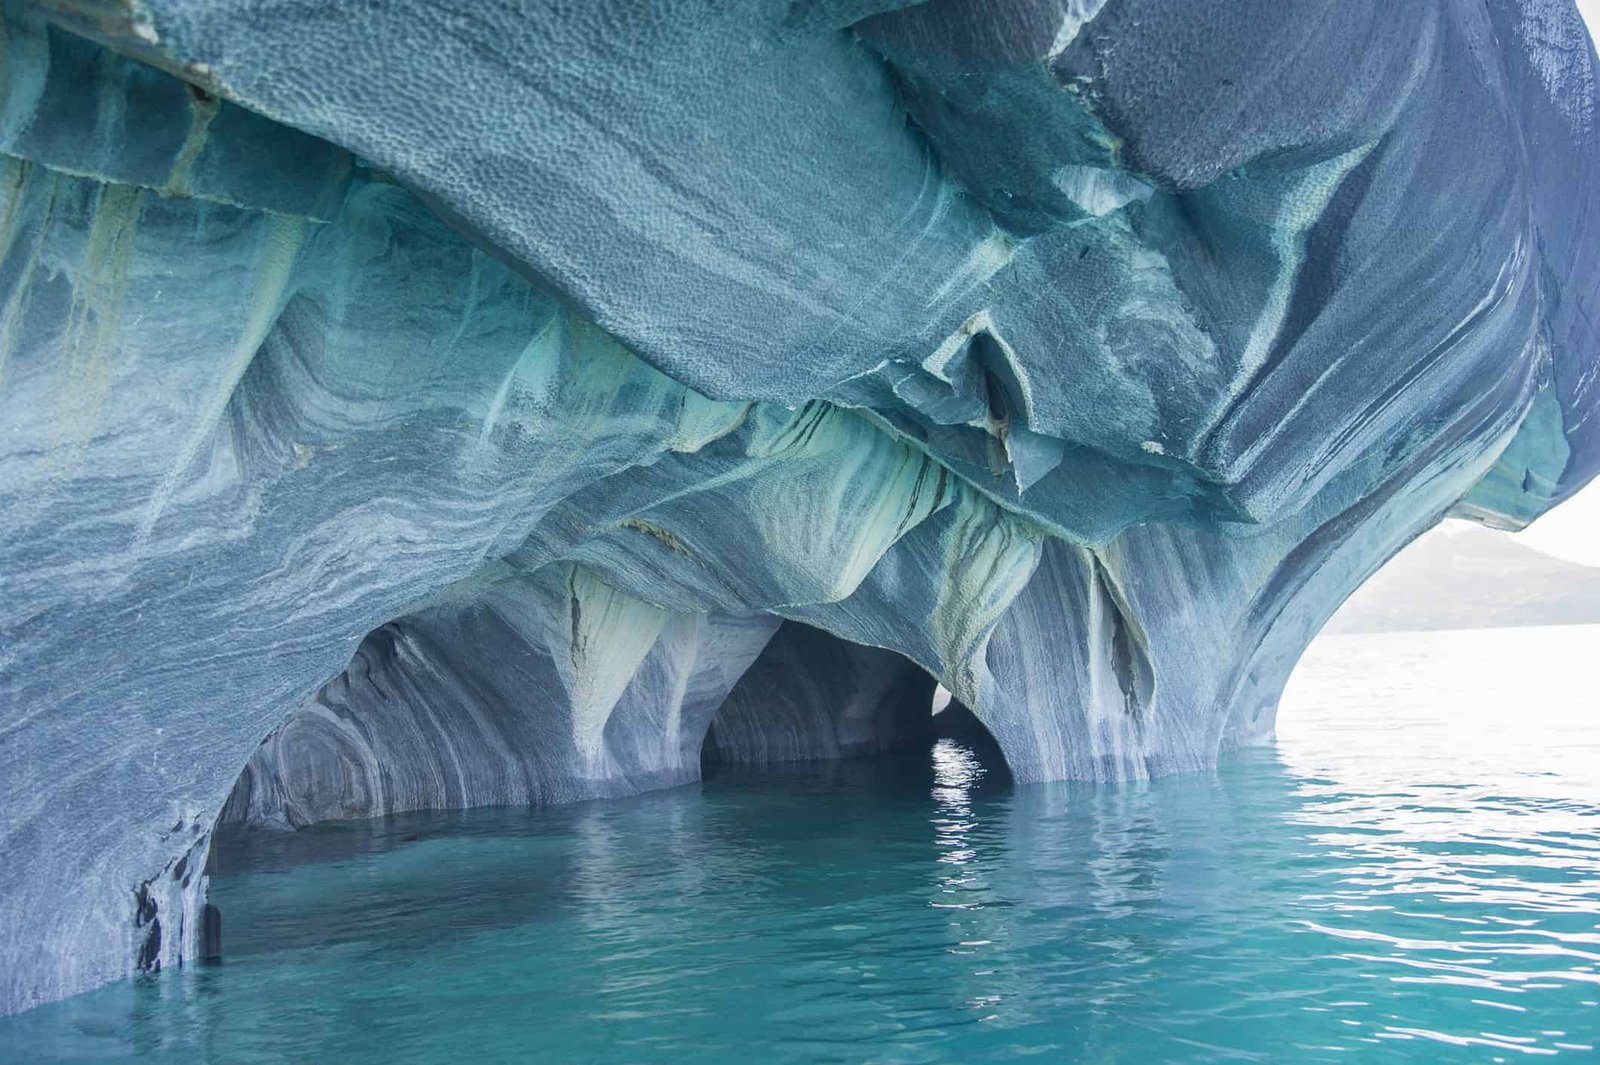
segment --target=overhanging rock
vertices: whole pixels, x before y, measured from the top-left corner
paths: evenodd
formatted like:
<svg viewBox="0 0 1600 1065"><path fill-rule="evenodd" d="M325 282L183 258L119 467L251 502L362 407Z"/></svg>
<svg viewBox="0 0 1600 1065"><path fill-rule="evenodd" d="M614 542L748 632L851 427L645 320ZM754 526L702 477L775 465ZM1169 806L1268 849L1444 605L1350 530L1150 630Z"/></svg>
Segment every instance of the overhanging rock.
<svg viewBox="0 0 1600 1065"><path fill-rule="evenodd" d="M1396 5L1386 0L1036 0L633 2L174 0L9 0L0 83L0 1010L14 1010L195 955L207 838L231 793L229 817L290 823L411 808L587 798L695 779L708 726L727 758L830 755L890 746L936 678L987 726L1018 780L1133 777L1213 766L1220 750L1268 738L1283 681L1322 621L1388 556L1448 511L1517 527L1572 494L1600 467L1595 56L1569 0ZM769 716L744 681L788 687Z"/></svg>

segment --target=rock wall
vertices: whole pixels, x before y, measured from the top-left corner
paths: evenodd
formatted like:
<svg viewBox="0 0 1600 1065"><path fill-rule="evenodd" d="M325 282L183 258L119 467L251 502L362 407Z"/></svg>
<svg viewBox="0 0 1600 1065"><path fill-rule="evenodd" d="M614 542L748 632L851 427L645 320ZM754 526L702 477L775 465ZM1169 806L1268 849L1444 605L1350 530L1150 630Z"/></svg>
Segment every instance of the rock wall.
<svg viewBox="0 0 1600 1065"><path fill-rule="evenodd" d="M207 836L219 813L286 823L420 806L577 798L693 779L705 726L727 705L715 748L770 753L869 747L878 709L941 681L995 736L1016 779L1117 778L1209 767L1223 748L1269 738L1282 681L1319 625L1388 556L1447 511L1516 527L1573 493L1600 467L1594 296L1600 286L1593 50L1569 0L1398 5L1380 0L667 1L403 0L381 6L261 0L6 0L0 86L0 888L0 1009L18 1009L195 954ZM739 677L810 678L806 704L745 698ZM852 662L818 682L809 659Z"/></svg>

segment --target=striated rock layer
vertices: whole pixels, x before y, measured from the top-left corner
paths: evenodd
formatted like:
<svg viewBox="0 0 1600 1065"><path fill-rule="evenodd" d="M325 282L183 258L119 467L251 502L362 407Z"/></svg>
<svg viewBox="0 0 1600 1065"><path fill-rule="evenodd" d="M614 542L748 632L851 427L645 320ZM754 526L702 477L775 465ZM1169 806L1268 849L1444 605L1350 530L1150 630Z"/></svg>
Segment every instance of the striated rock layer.
<svg viewBox="0 0 1600 1065"><path fill-rule="evenodd" d="M285 0L6 0L0 88L0 1010L18 1009L196 953L209 833L218 818L286 825L414 808L578 800L695 780L702 762L837 757L922 737L935 678L986 726L1018 780L1133 777L1210 767L1222 749L1269 738L1281 685L1320 623L1385 558L1447 512L1515 528L1571 494L1600 467L1595 310L1600 192L1592 47L1569 0L1395 4L1386 0L840 0L302 3Z"/></svg>

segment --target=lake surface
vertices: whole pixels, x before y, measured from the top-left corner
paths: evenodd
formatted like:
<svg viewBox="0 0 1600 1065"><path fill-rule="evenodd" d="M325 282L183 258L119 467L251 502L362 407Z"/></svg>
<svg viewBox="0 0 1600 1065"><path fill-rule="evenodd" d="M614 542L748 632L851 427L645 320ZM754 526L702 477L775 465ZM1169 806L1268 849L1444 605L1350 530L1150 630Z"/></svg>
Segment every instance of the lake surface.
<svg viewBox="0 0 1600 1065"><path fill-rule="evenodd" d="M1007 787L968 748L951 741L902 759L718 776L701 786L631 800L552 809L413 816L224 840L211 898L223 911L224 962L119 985L0 1021L0 1060L283 1061L819 1062L1510 1061L1531 1057L1600 1061L1600 626L1325 638L1311 652L1283 701L1278 747L1230 755L1218 772L1139 785Z"/></svg>

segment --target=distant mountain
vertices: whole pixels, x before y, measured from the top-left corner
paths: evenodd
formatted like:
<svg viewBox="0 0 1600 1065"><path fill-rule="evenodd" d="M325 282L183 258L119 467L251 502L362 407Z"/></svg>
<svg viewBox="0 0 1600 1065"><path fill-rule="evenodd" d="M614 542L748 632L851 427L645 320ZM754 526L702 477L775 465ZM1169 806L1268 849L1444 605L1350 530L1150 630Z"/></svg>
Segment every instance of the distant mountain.
<svg viewBox="0 0 1600 1065"><path fill-rule="evenodd" d="M1325 633L1339 633L1571 624L1600 624L1600 569L1551 557L1517 541L1510 535L1462 522L1448 521L1408 546L1348 600L1324 629Z"/></svg>

